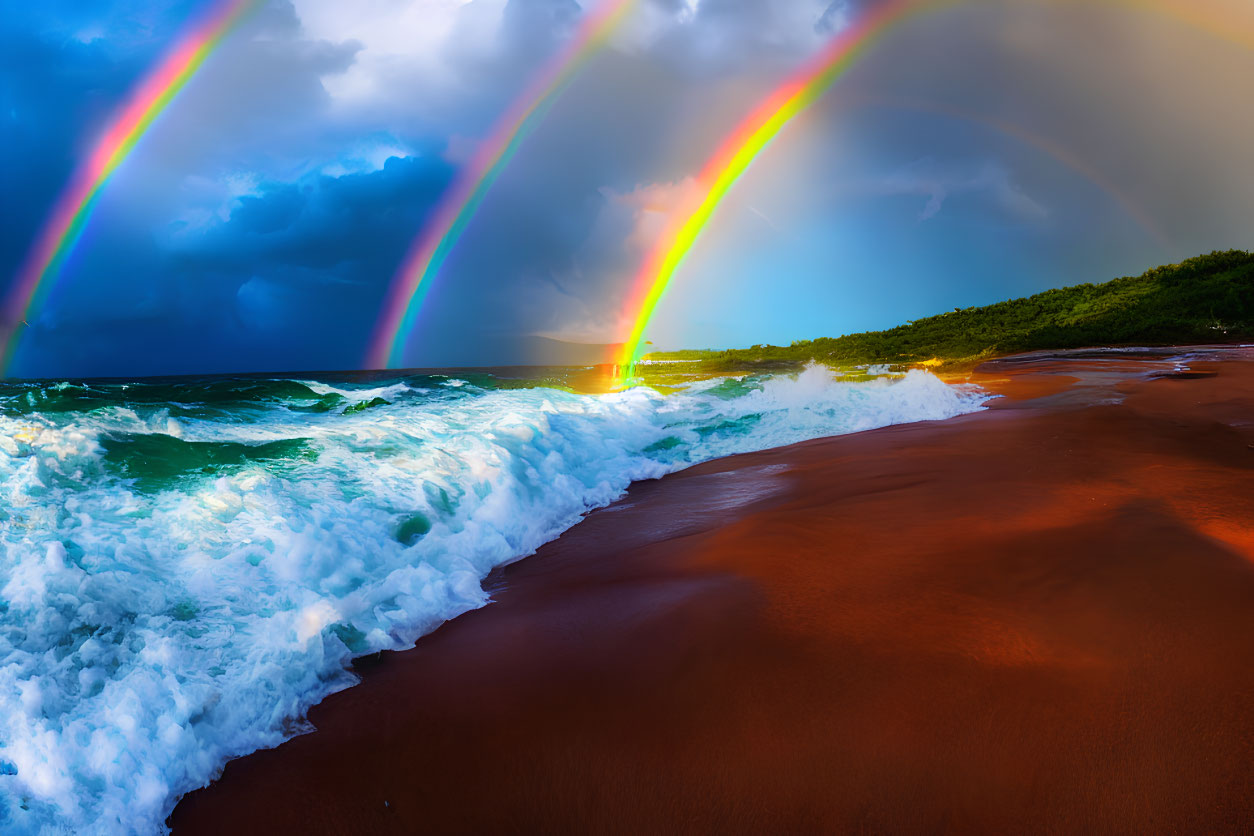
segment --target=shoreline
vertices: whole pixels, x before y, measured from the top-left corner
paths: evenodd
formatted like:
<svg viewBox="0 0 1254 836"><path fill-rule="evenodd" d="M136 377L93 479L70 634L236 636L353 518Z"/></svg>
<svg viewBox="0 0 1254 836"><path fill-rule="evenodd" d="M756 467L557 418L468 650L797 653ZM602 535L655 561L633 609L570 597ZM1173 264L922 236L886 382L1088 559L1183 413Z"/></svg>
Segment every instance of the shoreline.
<svg viewBox="0 0 1254 836"><path fill-rule="evenodd" d="M1254 757L1254 426L1254 350L1226 347L1180 371L1171 362L1121 354L1094 359L1058 352L982 363L969 380L1000 396L987 410L942 421L899 425L706 462L631 491L525 559L493 572L485 583L495 603L452 620L408 650L357 660L361 683L327 698L308 713L316 732L230 762L218 782L183 798L170 819L177 833L300 828L313 832L475 831L808 830L1232 830L1254 825Z"/></svg>

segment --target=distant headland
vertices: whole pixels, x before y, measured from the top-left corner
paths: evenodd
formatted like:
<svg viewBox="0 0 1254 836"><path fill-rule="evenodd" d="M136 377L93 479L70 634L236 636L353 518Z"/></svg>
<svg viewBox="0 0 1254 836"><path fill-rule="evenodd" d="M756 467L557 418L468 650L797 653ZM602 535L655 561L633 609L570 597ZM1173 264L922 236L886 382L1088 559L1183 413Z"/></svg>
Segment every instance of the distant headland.
<svg viewBox="0 0 1254 836"><path fill-rule="evenodd" d="M814 361L839 366L870 364L923 365L947 370L969 367L993 357L1028 351L1103 346L1220 343L1254 340L1254 254L1238 249L1198 256L1176 264L1157 267L1139 276L1065 287L985 306L959 309L907 323L888 330L795 342L788 346L758 345L747 349L653 352L645 358L651 361L690 361L711 372L783 371Z"/></svg>

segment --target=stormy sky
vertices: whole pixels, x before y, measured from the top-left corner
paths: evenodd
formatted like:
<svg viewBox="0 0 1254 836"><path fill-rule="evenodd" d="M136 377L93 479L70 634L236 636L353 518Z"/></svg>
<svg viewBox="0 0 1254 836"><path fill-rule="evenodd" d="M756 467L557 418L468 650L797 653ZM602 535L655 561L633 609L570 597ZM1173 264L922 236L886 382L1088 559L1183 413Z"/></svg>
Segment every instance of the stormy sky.
<svg viewBox="0 0 1254 836"><path fill-rule="evenodd" d="M1214 249L1254 247L1254 7L1244 0L970 0L906 22L881 38L814 108L790 125L737 185L676 278L647 336L660 348L744 346L882 328L932 313L1126 274ZM26 377L360 368L388 284L440 196L506 107L570 37L593 0L270 0L215 51L108 182L82 239L29 327L12 372ZM526 363L523 338L537 335L584 342L620 342L632 324L627 302L634 274L673 206L684 203L707 156L758 101L872 4L870 0L642 0L608 46L586 65L504 171L440 274L404 356L410 366ZM130 90L209 6L206 1L50 0L6 9L0 29L0 281L10 282L62 189Z"/></svg>

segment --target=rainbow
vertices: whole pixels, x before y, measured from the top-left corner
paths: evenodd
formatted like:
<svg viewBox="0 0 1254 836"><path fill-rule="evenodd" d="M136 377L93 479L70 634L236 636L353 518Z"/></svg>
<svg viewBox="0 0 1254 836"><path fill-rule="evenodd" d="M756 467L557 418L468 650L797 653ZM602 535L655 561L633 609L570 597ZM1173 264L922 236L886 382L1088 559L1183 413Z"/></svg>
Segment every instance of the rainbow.
<svg viewBox="0 0 1254 836"><path fill-rule="evenodd" d="M87 159L81 163L57 201L23 263L8 294L0 327L9 329L0 358L0 375L7 375L28 319L48 292L87 225L91 212L111 175L131 153L146 132L233 28L258 4L258 0L221 0L175 47L155 69L140 82Z"/></svg>
<svg viewBox="0 0 1254 836"><path fill-rule="evenodd" d="M606 44L636 0L605 0L599 8L585 18L569 45L537 75L510 107L433 212L392 281L371 344L366 362L369 368L385 368L399 362L405 339L414 326L433 281L501 172L583 66Z"/></svg>
<svg viewBox="0 0 1254 836"><path fill-rule="evenodd" d="M785 82L736 127L703 168L697 179L705 197L696 205L678 213L644 261L629 295L628 310L636 312L629 336L618 355L616 375L621 383L631 378L641 356L645 332L669 284L730 190L786 125L809 108L862 56L893 28L920 15L958 5L968 0L891 0L844 29L818 56ZM1168 15L1225 40L1246 46L1252 42L1250 32L1224 24L1218 15L1190 6L1186 8L1160 0L1111 0L1115 3ZM1079 163L1055 147L1046 148L1039 140L1028 140L1024 133L999 123L994 128L1009 132L1051 153L1074 168ZM1128 202L1120 200L1143 223L1147 220ZM1092 170L1082 166L1077 169L1093 179Z"/></svg>
<svg viewBox="0 0 1254 836"><path fill-rule="evenodd" d="M710 159L697 178L705 197L689 214L682 214L667 228L654 250L646 257L635 281L636 292L629 308L638 311L631 331L617 359L619 377L630 378L642 352L644 334L667 287L727 194L783 128L817 101L854 62L896 25L922 12L940 10L961 0L896 0L886 3L846 28L806 66L787 80L738 125Z"/></svg>

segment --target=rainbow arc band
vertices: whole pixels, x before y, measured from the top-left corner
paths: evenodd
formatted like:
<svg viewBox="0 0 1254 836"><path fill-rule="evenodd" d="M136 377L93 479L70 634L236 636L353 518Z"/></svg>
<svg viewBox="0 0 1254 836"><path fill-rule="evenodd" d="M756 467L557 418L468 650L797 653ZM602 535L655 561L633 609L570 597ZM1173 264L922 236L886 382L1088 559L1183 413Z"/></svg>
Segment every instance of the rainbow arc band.
<svg viewBox="0 0 1254 836"><path fill-rule="evenodd" d="M645 332L671 281L730 190L784 127L818 100L852 65L895 27L920 16L972 2L968 0L890 0L872 10L845 29L807 65L781 85L734 129L701 171L697 179L705 193L700 202L677 213L637 272L627 310L635 312L632 328L616 360L615 374L619 386L630 385L643 352ZM1218 0L1189 0L1185 3L1156 0L1107 0L1111 3L1167 15L1205 32L1239 45L1254 46L1254 34L1248 26L1230 25L1215 10ZM1161 233L1134 204L1130 203L1091 170L1051 143L984 116L980 121L1041 148L1111 192L1131 214L1161 240ZM1053 0L1059 3L1080 3L1088 0Z"/></svg>
<svg viewBox="0 0 1254 836"><path fill-rule="evenodd" d="M787 124L809 108L864 54L896 25L926 12L936 12L957 4L963 0L896 0L883 4L842 30L815 58L776 89L737 126L709 160L698 177L705 195L691 211L678 213L644 261L634 283L635 295L628 309L638 311L631 331L618 357L616 375L622 383L631 380L643 350L644 334L666 289L728 193Z"/></svg>
<svg viewBox="0 0 1254 836"><path fill-rule="evenodd" d="M0 374L7 377L25 328L55 283L66 261L85 230L93 210L109 178L130 154L154 123L210 55L242 20L260 5L260 0L220 0L175 46L133 91L89 156L80 165L58 199L21 266L6 298L0 329L7 329L0 357Z"/></svg>
<svg viewBox="0 0 1254 836"><path fill-rule="evenodd" d="M638 0L604 0L598 8L586 16L568 46L541 70L499 121L428 219L391 283L365 360L368 368L390 368L400 363L406 340L416 326L424 303L443 265L466 230L494 183L525 141L543 121L549 110L587 62L603 49Z"/></svg>

